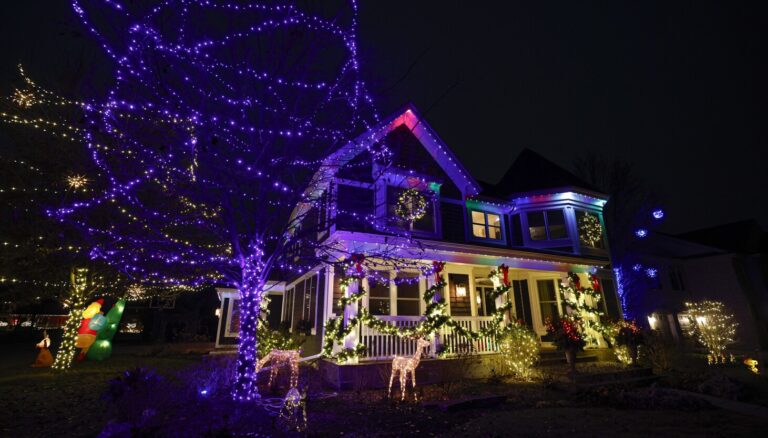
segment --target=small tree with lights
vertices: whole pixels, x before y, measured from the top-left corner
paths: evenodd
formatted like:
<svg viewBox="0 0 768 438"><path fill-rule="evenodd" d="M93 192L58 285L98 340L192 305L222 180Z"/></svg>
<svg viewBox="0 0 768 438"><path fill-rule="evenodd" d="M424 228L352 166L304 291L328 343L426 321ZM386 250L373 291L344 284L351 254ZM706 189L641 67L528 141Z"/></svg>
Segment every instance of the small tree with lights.
<svg viewBox="0 0 768 438"><path fill-rule="evenodd" d="M686 327L687 334L697 339L709 352L709 363L726 363L725 353L727 346L735 342L736 329L738 325L733 314L731 314L722 302L707 300L696 302L689 302L685 303L689 323Z"/></svg>

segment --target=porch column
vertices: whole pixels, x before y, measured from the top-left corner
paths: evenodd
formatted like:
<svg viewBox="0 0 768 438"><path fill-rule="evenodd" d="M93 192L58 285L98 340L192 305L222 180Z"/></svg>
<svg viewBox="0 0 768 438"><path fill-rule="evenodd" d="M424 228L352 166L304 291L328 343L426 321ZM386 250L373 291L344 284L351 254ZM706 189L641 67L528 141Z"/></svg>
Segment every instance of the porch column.
<svg viewBox="0 0 768 438"><path fill-rule="evenodd" d="M344 327L348 327L349 321L358 315L358 302L356 301L346 305L343 311L343 321ZM356 349L358 341L359 326L357 330L353 329L344 339L344 349ZM348 297L358 293L360 280L350 282L345 291L345 296ZM348 363L358 363L357 357L348 361Z"/></svg>
<svg viewBox="0 0 768 438"><path fill-rule="evenodd" d="M431 342L431 349L430 358L437 358L437 353L438 349L441 344L440 335L439 331L434 333ZM426 275L426 290L435 285L435 280L433 275ZM442 290L441 292L436 293L434 297L432 298L433 302L437 302L442 294Z"/></svg>
<svg viewBox="0 0 768 438"><path fill-rule="evenodd" d="M495 298L495 304L497 310L506 303L503 296L505 294L501 294ZM500 278L499 279L500 275L496 275L491 279L494 289L496 289L502 286L502 282ZM506 326L510 323L509 311L503 313L502 327Z"/></svg>

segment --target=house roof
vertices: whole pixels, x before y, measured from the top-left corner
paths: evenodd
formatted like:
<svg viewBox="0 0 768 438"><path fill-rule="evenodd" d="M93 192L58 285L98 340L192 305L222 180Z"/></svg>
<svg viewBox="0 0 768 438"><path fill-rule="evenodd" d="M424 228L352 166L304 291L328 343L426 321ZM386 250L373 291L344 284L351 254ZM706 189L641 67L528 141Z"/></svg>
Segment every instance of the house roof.
<svg viewBox="0 0 768 438"><path fill-rule="evenodd" d="M742 253L764 253L768 252L768 235L754 218L692 231L676 235L678 238L697 243L733 252Z"/></svg>
<svg viewBox="0 0 768 438"><path fill-rule="evenodd" d="M486 189L488 196L495 196L507 198L513 197L517 194L546 191L564 188L585 190L593 194L600 194L599 190L583 180L529 148L524 148L497 184Z"/></svg>

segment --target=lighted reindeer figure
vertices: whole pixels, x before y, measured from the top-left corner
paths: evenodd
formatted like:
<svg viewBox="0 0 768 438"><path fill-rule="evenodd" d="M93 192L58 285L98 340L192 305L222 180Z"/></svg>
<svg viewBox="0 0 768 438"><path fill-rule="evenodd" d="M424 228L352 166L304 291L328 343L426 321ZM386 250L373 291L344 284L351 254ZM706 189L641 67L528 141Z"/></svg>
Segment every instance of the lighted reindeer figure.
<svg viewBox="0 0 768 438"><path fill-rule="evenodd" d="M290 388L297 388L299 372L299 351L295 350L271 350L268 354L258 361L256 365L256 373L260 372L266 363L271 361L270 374L268 385L271 388L275 377L277 376L279 368L286 366L290 368L291 375L290 380Z"/></svg>
<svg viewBox="0 0 768 438"><path fill-rule="evenodd" d="M391 395L392 384L396 374L399 372L399 379L402 395L400 400L405 400L407 375L410 371L412 386L414 390L416 386L415 371L419 364L423 349L430 345L429 341L423 338L418 338L417 343L416 350L411 357L396 356L393 360L388 392L388 397L392 396Z"/></svg>

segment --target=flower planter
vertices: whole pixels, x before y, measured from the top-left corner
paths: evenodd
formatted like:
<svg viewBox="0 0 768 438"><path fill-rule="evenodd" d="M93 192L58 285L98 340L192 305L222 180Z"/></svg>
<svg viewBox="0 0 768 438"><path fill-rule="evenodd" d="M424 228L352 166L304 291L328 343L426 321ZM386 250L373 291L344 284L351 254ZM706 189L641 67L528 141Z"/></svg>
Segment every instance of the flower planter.
<svg viewBox="0 0 768 438"><path fill-rule="evenodd" d="M566 360L569 366L569 373L574 374L572 373L576 373L576 349L574 348L570 348L565 350L565 354Z"/></svg>

